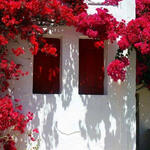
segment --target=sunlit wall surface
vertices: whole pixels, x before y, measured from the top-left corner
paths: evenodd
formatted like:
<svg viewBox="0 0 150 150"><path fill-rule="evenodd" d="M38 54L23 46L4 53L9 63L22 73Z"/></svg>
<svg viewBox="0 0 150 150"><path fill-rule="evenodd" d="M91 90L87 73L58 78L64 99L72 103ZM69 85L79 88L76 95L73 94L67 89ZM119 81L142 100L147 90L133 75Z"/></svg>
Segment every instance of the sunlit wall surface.
<svg viewBox="0 0 150 150"><path fill-rule="evenodd" d="M33 57L30 52L20 58L15 57L15 61L23 65L24 71L29 71L29 75L20 79L19 81L12 81L11 84L14 90L10 91L18 98L23 99L22 103L24 107L24 113L31 111L35 114L35 118L28 127L28 129L35 128L39 128L40 150L135 150L136 146L136 130L135 107L135 54L131 53L131 64L127 71L128 72L126 81L122 83L115 83L107 76L106 67L114 58L117 48L116 43L110 43L109 41L105 41L104 56L104 68L105 72L104 79L104 95L89 95L79 94L79 43L79 39L88 38L76 32L74 28L70 27L58 27L49 30L49 34L45 35L45 37L54 38L59 38L61 42L61 62L60 85L61 90L60 94L33 94ZM129 0L125 0L117 7L108 7L111 13L116 16L119 20L124 19L128 21L135 17L135 6L134 1ZM23 134L20 138L22 145L18 145L18 150L30 150L31 144L25 145L26 138ZM89 5L88 13L94 13L96 7L99 7L95 0L95 5ZM27 43L20 41L20 44L27 49L30 47ZM10 47L17 47L18 43L10 43ZM90 1L94 4L94 0Z"/></svg>

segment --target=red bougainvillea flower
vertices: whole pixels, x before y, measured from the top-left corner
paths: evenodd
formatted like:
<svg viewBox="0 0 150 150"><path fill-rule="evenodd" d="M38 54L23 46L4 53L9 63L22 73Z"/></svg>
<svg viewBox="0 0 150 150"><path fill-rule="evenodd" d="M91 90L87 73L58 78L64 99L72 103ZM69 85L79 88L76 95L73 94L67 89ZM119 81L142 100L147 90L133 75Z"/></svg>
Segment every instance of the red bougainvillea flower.
<svg viewBox="0 0 150 150"><path fill-rule="evenodd" d="M18 56L25 53L23 49L19 47L20 48L15 49L17 50L13 49L12 48L13 53L17 56Z"/></svg>
<svg viewBox="0 0 150 150"><path fill-rule="evenodd" d="M12 101L9 97L5 96L7 97L0 98L0 113L2 117L1 116L0 123L0 131L4 131L3 130L7 129L12 126L14 127L14 130L17 130L21 132L22 133L23 133L27 124L31 119L32 121L32 119L28 114L27 117L25 115L18 113L20 112L15 111L15 107L14 109ZM17 109L22 109L22 107L20 104Z"/></svg>
<svg viewBox="0 0 150 150"><path fill-rule="evenodd" d="M113 61L108 65L107 70L108 75L112 77L111 78L115 81L118 81L120 79L122 81L126 80L125 79L126 70L125 69L126 66L130 64L127 62L128 61L124 59L125 61L122 61L118 59L117 59Z"/></svg>
<svg viewBox="0 0 150 150"><path fill-rule="evenodd" d="M32 130L34 131L32 132L39 133L38 129L36 128Z"/></svg>
<svg viewBox="0 0 150 150"><path fill-rule="evenodd" d="M118 6L119 2L123 0L106 0L100 4L105 5L107 5Z"/></svg>
<svg viewBox="0 0 150 150"><path fill-rule="evenodd" d="M94 43L94 46L97 48L101 48L99 47L104 48L104 42L102 41L98 41Z"/></svg>
<svg viewBox="0 0 150 150"><path fill-rule="evenodd" d="M33 137L30 138L32 139L30 140L35 141L35 138Z"/></svg>
<svg viewBox="0 0 150 150"><path fill-rule="evenodd" d="M0 45L4 45L8 44L8 42L6 38L4 36L0 35Z"/></svg>
<svg viewBox="0 0 150 150"><path fill-rule="evenodd" d="M49 54L54 55L52 56L57 56L56 51L57 53L57 49L54 47L53 46L53 45L46 43L42 49L41 50L41 51L46 53Z"/></svg>

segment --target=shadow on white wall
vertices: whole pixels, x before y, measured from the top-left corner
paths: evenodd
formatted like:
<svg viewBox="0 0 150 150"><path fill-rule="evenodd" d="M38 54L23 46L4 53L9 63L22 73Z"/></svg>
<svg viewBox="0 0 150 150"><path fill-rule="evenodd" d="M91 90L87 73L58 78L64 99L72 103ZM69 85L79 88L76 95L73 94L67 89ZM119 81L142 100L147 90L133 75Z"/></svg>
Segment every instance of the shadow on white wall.
<svg viewBox="0 0 150 150"><path fill-rule="evenodd" d="M29 75L20 79L19 81L12 81L11 84L15 98L21 98L25 114L29 111L33 112L35 117L28 127L30 129L39 128L40 146L40 150L110 150L135 150L135 129L136 131L135 122L135 103L134 86L135 82L131 76L134 76L135 69L134 64L128 70L128 76L126 82L120 85L113 82L109 79L107 85L108 91L107 95L78 95L78 41L79 35L72 29L59 30L52 31L53 36L55 31L62 40L62 90L61 94L41 94L32 94L33 59L30 52L26 52L26 55L22 56L26 59L19 59L14 57L16 62L23 64L24 70L29 71ZM19 150L30 150L30 144L26 145L27 139L24 134L20 137L21 145L18 141L18 146ZM110 56L109 61L113 58L116 47L111 47L109 53ZM21 42L22 46L28 49L28 44L25 42ZM58 32L63 33L63 37L59 35ZM18 45L13 43L13 47ZM10 45L12 48L12 43Z"/></svg>

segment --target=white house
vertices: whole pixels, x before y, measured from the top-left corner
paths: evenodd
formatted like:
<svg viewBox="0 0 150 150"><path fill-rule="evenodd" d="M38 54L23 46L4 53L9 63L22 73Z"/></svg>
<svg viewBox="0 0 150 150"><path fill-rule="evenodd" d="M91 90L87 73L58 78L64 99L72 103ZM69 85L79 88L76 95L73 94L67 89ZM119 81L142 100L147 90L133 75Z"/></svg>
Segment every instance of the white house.
<svg viewBox="0 0 150 150"><path fill-rule="evenodd" d="M96 94L91 93L85 94L79 91L79 51L80 47L79 40L88 38L78 33L77 33L73 27L57 27L49 30L49 34L44 36L48 38L57 38L60 42L60 68L59 81L60 87L58 94L51 94L39 93L33 90L34 66L35 57L34 59L30 52L20 58L15 58L16 62L23 64L24 70L29 71L29 75L17 81L12 81L11 86L15 88L12 92L15 96L17 98L23 99L22 103L24 107L24 113L30 111L35 114L35 118L31 123L28 128L38 128L39 130L40 145L39 150L136 150L136 120L135 113L136 109L135 92L136 85L135 80L135 54L131 53L131 64L127 71L127 77L125 82L119 83L115 83L107 76L106 69L107 65L113 60L117 49L116 43L111 44L109 41L105 41L104 56L104 84L103 82L104 92ZM119 20L123 19L129 21L135 17L135 0L123 0L119 6L104 6ZM89 0L89 6L88 13L94 13L96 8L101 6L97 4L98 0ZM18 150L30 150L31 144L26 145L22 140L22 145L18 143ZM22 44L27 50L29 46L27 42L20 41L21 46ZM17 47L18 43L11 43L10 46Z"/></svg>

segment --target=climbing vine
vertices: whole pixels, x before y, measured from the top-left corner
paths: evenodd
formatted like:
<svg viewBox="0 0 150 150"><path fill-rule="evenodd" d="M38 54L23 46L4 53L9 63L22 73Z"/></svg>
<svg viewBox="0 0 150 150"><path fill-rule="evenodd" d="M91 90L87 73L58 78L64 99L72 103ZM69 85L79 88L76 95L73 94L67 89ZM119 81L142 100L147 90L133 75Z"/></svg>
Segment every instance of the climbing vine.
<svg viewBox="0 0 150 150"><path fill-rule="evenodd" d="M126 26L125 21L118 22L107 10L108 9L98 8L96 13L90 16L87 12L88 5L82 0L9 0L0 0L0 92L1 90L0 99L0 142L4 149L5 150L16 150L15 141L12 134L5 134L5 131L9 129L23 133L27 131L25 129L29 121L33 119L33 113L29 112L25 115L21 113L22 105L19 104L20 100L16 98L8 92L9 84L9 80L18 80L22 77L28 75L28 72L23 72L21 64L16 64L14 60L10 60L7 56L11 52L18 57L25 54L27 50L20 46L16 49L12 47L12 49L8 49L8 45L11 41L15 41L18 37L29 42L30 44L30 52L34 55L36 55L38 51L56 56L57 50L53 45L53 43L49 44L44 40L43 36L48 30L43 30L43 26L51 27L64 25L69 26L74 26L77 32L79 32L91 38L99 40L95 44L96 47L104 47L104 41L109 39L112 43L116 38L121 37L118 43L119 48L114 61L110 63L107 69L109 75L116 81L120 80L124 81L126 72L126 68L129 64L128 55L123 55L123 51L127 49L135 49L137 53L137 83L141 83L150 88L150 75L149 77L150 69L150 41L149 43L150 35L150 17L149 13L150 7L150 2L146 0L140 1L141 0L136 0L137 6L137 19L130 21ZM107 0L101 5L110 5L117 6L121 0ZM31 134L29 134L30 140L35 140ZM38 133L37 128L32 131Z"/></svg>

